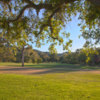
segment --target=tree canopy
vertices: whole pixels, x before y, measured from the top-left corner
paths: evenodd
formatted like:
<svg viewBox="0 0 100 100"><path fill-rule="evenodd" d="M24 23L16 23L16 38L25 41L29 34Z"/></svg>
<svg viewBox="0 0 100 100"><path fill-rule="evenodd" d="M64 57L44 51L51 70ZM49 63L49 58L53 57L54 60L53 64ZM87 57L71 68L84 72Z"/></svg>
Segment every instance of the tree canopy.
<svg viewBox="0 0 100 100"><path fill-rule="evenodd" d="M69 37L68 33L62 32L62 35L60 34L61 30L67 23L67 22L71 21L71 17L72 15L76 15L78 13L80 14L79 19L81 19L82 22L80 24L83 33L86 29L86 28L91 29L95 28L100 27L100 0L0 0L0 36L1 36L7 39L11 42L13 43L17 41L19 39L24 40L22 39L24 36L24 39L29 41L29 37L27 36L34 36L36 44L41 44L41 40L44 41L51 42L53 43L51 48L59 42L59 44L63 44L64 48L64 49L68 49L69 45L70 47L72 42L68 37ZM68 39L63 39L63 37L65 37ZM66 44L64 40L66 40L67 43Z"/></svg>

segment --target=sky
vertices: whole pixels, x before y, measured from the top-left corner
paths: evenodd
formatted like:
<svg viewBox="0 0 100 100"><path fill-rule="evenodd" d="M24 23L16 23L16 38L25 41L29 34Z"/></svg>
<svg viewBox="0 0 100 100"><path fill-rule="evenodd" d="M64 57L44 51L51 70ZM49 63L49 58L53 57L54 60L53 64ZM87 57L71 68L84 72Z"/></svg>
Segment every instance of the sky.
<svg viewBox="0 0 100 100"><path fill-rule="evenodd" d="M78 16L73 16L72 19L72 21L65 25L67 26L61 31L65 31L70 33L70 39L74 40L73 41L72 46L70 49L72 51L76 51L74 50L82 48L85 42L86 41L82 38L83 37L79 38L79 35L81 35L81 31L79 30L81 30L79 26L78 25L80 21L78 20ZM32 44L33 49L39 50L44 52L48 52L50 50L48 50L50 43L49 44L45 43L47 44L43 45L39 48L38 48L34 46L36 45ZM62 53L67 51L63 50L63 46L61 46L57 45L56 48L58 53Z"/></svg>

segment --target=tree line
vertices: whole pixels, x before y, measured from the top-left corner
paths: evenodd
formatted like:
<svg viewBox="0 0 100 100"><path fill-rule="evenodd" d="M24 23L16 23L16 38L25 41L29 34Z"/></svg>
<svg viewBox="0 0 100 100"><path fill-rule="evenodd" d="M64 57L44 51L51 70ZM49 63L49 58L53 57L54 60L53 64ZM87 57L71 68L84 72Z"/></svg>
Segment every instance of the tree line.
<svg viewBox="0 0 100 100"><path fill-rule="evenodd" d="M72 64L76 64L89 65L99 65L100 63L100 48L96 48L96 49L94 52L92 48L92 50L85 48L87 49L78 49L74 52L68 53L66 53L63 55L62 56L60 59L62 60L59 60L63 63Z"/></svg>
<svg viewBox="0 0 100 100"><path fill-rule="evenodd" d="M60 54L54 53L52 54L48 52L43 52L36 50L33 49L31 45L30 47L29 45L25 47L24 54L24 62L29 63L41 63L56 62L71 64L82 64L95 65L99 65L100 63L100 48L96 48L95 50L88 48L90 49L78 49L74 52L67 52ZM14 48L10 46L6 43L3 44L3 46L0 42L0 62L12 62L21 63L22 59L22 49L18 49L18 47L15 52L13 49Z"/></svg>

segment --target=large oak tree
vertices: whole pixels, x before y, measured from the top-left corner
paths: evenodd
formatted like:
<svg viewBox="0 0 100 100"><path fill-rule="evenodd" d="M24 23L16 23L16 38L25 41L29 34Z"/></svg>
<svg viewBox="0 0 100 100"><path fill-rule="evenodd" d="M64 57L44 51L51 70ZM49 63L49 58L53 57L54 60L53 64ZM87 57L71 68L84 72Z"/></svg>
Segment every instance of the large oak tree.
<svg viewBox="0 0 100 100"><path fill-rule="evenodd" d="M18 40L23 40L23 35L25 40L29 40L29 35L34 37L36 41L34 42L39 45L41 44L41 40L43 41L52 42L51 48L54 49L54 45L58 44L63 44L64 48L64 49L68 49L69 46L71 46L72 41L68 38L69 36L70 35L64 32L63 31L61 36L60 32L65 25L71 20L71 16L74 15L76 15L78 13L80 14L79 19L81 19L82 23L81 21L80 26L81 26L83 33L87 27L89 30L94 28L100 27L100 0L0 0L0 36L4 37L4 38L9 40L12 44L16 42L18 43L19 42ZM67 43L65 44L64 40L67 40ZM19 44L23 44L23 42L24 41L20 42L21 43ZM66 39L62 38L65 37L66 37Z"/></svg>

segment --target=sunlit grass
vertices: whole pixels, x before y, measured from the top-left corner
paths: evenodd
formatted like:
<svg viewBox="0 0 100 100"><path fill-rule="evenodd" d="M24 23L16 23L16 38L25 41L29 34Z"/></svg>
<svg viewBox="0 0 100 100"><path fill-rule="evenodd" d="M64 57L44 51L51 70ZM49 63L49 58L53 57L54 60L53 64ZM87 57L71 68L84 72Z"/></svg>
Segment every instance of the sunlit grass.
<svg viewBox="0 0 100 100"><path fill-rule="evenodd" d="M84 72L71 72L67 73L55 73L49 74L28 76L24 75L8 75L0 74L0 100L100 100L100 74L95 74Z"/></svg>
<svg viewBox="0 0 100 100"><path fill-rule="evenodd" d="M99 67L95 67L75 65L64 64L56 63L45 63L43 64L25 64L25 67L42 68L57 68L55 69L63 68L64 70L64 72L53 72L41 74L24 75L8 74L0 74L0 100L100 100L100 73L93 72L95 68L98 72L100 68ZM10 66L18 66L18 67L22 64L10 63L0 63L0 67L4 65L9 67ZM93 71L83 71L77 70L73 71L72 69L89 69Z"/></svg>

